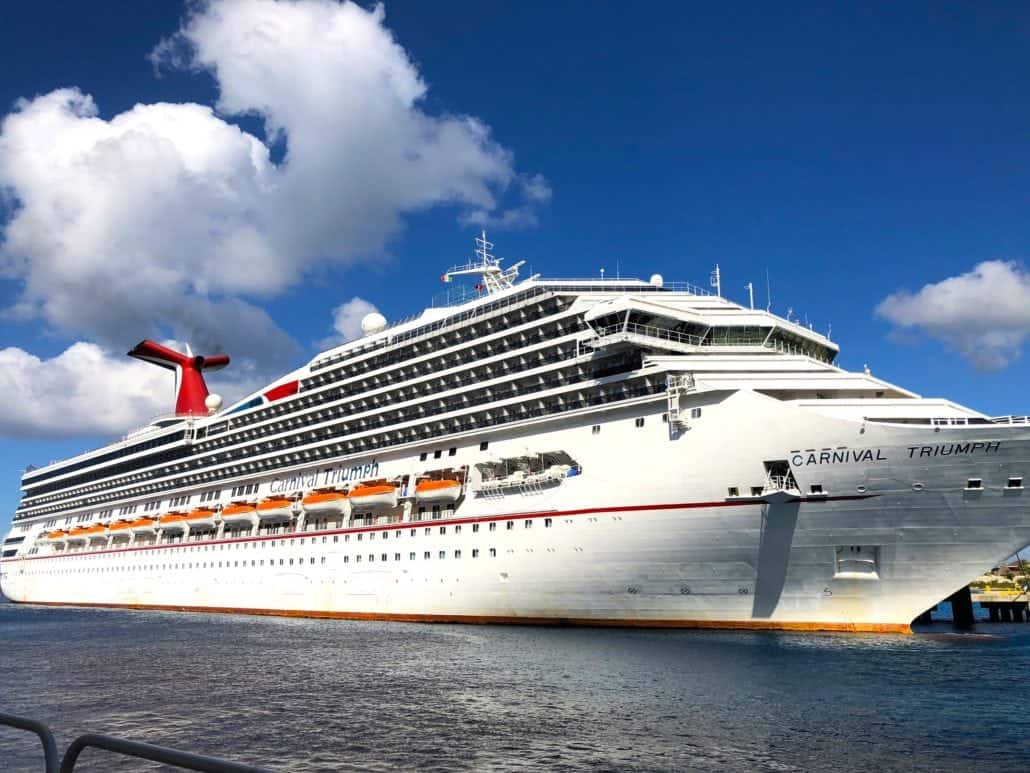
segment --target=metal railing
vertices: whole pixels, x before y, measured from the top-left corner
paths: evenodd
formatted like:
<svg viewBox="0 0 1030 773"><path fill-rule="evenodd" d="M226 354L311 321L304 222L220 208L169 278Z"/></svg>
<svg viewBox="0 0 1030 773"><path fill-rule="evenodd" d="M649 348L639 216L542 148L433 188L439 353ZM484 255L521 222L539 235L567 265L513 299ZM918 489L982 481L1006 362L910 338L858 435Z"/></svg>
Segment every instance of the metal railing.
<svg viewBox="0 0 1030 773"><path fill-rule="evenodd" d="M190 770L212 773L262 773L265 769L221 759L142 742L93 733L81 735L70 744L62 757L60 758L55 738L48 726L38 720L0 713L0 724L34 733L41 739L44 753L44 770L48 773L72 773L82 752L89 748L101 749L113 753Z"/></svg>
<svg viewBox="0 0 1030 773"><path fill-rule="evenodd" d="M702 336L693 335L658 327L630 322L594 328L597 338L602 338L613 335L626 334L636 335L692 346L701 346L703 340Z"/></svg>

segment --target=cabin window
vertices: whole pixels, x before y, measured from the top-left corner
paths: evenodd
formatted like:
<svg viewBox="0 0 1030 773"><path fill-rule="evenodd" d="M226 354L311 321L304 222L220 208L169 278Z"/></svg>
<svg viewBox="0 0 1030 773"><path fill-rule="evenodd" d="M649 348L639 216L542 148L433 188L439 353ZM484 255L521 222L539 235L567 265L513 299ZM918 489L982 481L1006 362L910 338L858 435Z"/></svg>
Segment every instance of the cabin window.
<svg viewBox="0 0 1030 773"><path fill-rule="evenodd" d="M554 521L550 518L546 518L545 521L545 528L551 528Z"/></svg>
<svg viewBox="0 0 1030 773"><path fill-rule="evenodd" d="M760 486L751 486L751 496L756 497L761 496L763 492L763 488Z"/></svg>
<svg viewBox="0 0 1030 773"><path fill-rule="evenodd" d="M386 562L388 559L388 554L384 553L382 554L381 555L381 561Z"/></svg>
<svg viewBox="0 0 1030 773"><path fill-rule="evenodd" d="M420 461L426 461L428 456L427 452L422 452L419 457Z"/></svg>
<svg viewBox="0 0 1030 773"><path fill-rule="evenodd" d="M971 478L967 480L966 490L979 490L983 488L982 479L976 478Z"/></svg>
<svg viewBox="0 0 1030 773"><path fill-rule="evenodd" d="M461 532L461 525L456 525L454 530L455 530L456 535L457 534Z"/></svg>
<svg viewBox="0 0 1030 773"><path fill-rule="evenodd" d="M591 429L591 433L595 435L600 433L600 425L593 425Z"/></svg>
<svg viewBox="0 0 1030 773"><path fill-rule="evenodd" d="M812 484L810 487L810 494L820 494L824 493L823 488L821 484Z"/></svg>
<svg viewBox="0 0 1030 773"><path fill-rule="evenodd" d="M507 530L513 530L514 528L514 522L512 521L507 521L507 525L506 526Z"/></svg>
<svg viewBox="0 0 1030 773"><path fill-rule="evenodd" d="M394 558L394 560L399 561L401 560L401 554L399 553L395 553Z"/></svg>
<svg viewBox="0 0 1030 773"><path fill-rule="evenodd" d="M690 417L695 419L700 417L702 413L702 409L699 407L695 408L691 408Z"/></svg>
<svg viewBox="0 0 1030 773"><path fill-rule="evenodd" d="M637 417L635 420L635 425L638 429L639 428L644 426L644 418L642 417Z"/></svg>
<svg viewBox="0 0 1030 773"><path fill-rule="evenodd" d="M434 451L434 459L438 459L441 458L442 454L442 449L437 449L439 450Z"/></svg>
<svg viewBox="0 0 1030 773"><path fill-rule="evenodd" d="M496 557L496 550L495 548L491 548L490 547L489 552L490 557Z"/></svg>
<svg viewBox="0 0 1030 773"><path fill-rule="evenodd" d="M532 520L527 519L524 523L524 528L528 528L527 529L532 527Z"/></svg>
<svg viewBox="0 0 1030 773"><path fill-rule="evenodd" d="M473 549L472 552L472 557L476 559L479 555L479 549Z"/></svg>
<svg viewBox="0 0 1030 773"><path fill-rule="evenodd" d="M442 534L446 534L446 528L445 526L441 526L439 529L439 532L442 536Z"/></svg>
<svg viewBox="0 0 1030 773"><path fill-rule="evenodd" d="M446 555L446 551L440 549L439 554L439 559L445 559Z"/></svg>
<svg viewBox="0 0 1030 773"><path fill-rule="evenodd" d="M424 554L424 559L428 559L427 560L431 558L431 554L430 551L425 551Z"/></svg>
<svg viewBox="0 0 1030 773"><path fill-rule="evenodd" d="M482 441L479 447L480 451L484 451L488 449L489 445L489 441Z"/></svg>
<svg viewBox="0 0 1030 773"><path fill-rule="evenodd" d="M735 497L739 496L739 487L728 487L728 497Z"/></svg>
<svg viewBox="0 0 1030 773"><path fill-rule="evenodd" d="M473 532L475 533L479 531L479 524L477 523L478 524L473 524L472 527Z"/></svg>
<svg viewBox="0 0 1030 773"><path fill-rule="evenodd" d="M1007 484L1007 488L1014 489L1019 489L1023 487L1022 477L1009 477Z"/></svg>
<svg viewBox="0 0 1030 773"><path fill-rule="evenodd" d="M409 553L409 560L415 560L416 556L416 553L413 551Z"/></svg>
<svg viewBox="0 0 1030 773"><path fill-rule="evenodd" d="M345 563L349 563L349 556L344 556L343 558L343 562Z"/></svg>
<svg viewBox="0 0 1030 773"><path fill-rule="evenodd" d="M454 558L456 559L460 559L461 557L461 551L460 549L454 551Z"/></svg>

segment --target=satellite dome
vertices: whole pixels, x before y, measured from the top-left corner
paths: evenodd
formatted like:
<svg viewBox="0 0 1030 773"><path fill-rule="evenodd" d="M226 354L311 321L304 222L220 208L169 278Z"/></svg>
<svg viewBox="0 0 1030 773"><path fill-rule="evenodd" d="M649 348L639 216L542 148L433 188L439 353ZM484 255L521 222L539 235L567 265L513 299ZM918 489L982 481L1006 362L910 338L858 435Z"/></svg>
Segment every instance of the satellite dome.
<svg viewBox="0 0 1030 773"><path fill-rule="evenodd" d="M651 285L657 288L663 287L664 282L663 275L656 273L651 276L649 281Z"/></svg>
<svg viewBox="0 0 1030 773"><path fill-rule="evenodd" d="M387 324L386 318L381 314L377 312L372 312L363 317L361 323L361 329L364 335L370 335L380 332L386 328Z"/></svg>
<svg viewBox="0 0 1030 773"><path fill-rule="evenodd" d="M212 414L216 412L222 407L223 399L219 394L211 393L205 399L205 405L208 410Z"/></svg>

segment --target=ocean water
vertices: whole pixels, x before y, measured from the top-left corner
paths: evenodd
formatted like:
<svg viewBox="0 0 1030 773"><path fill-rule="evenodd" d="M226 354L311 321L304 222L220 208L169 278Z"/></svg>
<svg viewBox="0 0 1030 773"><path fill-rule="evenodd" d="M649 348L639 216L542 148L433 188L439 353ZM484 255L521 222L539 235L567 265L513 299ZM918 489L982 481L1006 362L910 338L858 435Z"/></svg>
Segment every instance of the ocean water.
<svg viewBox="0 0 1030 773"><path fill-rule="evenodd" d="M481 770L859 771L1030 770L1030 719L1025 681L1030 672L1030 624L980 625L975 635L953 634L948 624L935 624L912 636L465 626L361 622L0 605L0 711L36 717L51 725L63 749L78 733L100 732L192 750L284 771ZM0 771L41 770L41 755L33 736L0 728ZM96 750L87 750L79 770L154 770Z"/></svg>

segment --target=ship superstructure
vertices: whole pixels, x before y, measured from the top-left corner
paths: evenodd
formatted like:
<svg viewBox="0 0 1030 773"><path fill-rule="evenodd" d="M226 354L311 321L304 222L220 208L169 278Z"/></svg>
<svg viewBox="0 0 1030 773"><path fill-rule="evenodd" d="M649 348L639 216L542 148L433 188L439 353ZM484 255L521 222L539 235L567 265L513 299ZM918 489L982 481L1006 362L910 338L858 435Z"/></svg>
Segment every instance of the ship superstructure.
<svg viewBox="0 0 1030 773"><path fill-rule="evenodd" d="M14 601L220 610L385 619L723 626L902 631L923 610L1030 541L1030 514L1023 500L1023 480L1030 475L1030 423L1019 417L993 419L944 399L926 399L872 376L838 368L836 343L802 324L689 285L631 279L518 279L518 265L503 269L483 234L474 261L451 269L443 278L476 276L477 290L389 327L377 314L365 319L362 337L329 350L259 392L223 409L203 384L202 371L229 360L181 355L146 341L129 353L179 370L178 412L104 448L25 473L22 498L0 560L1 590Z"/></svg>

